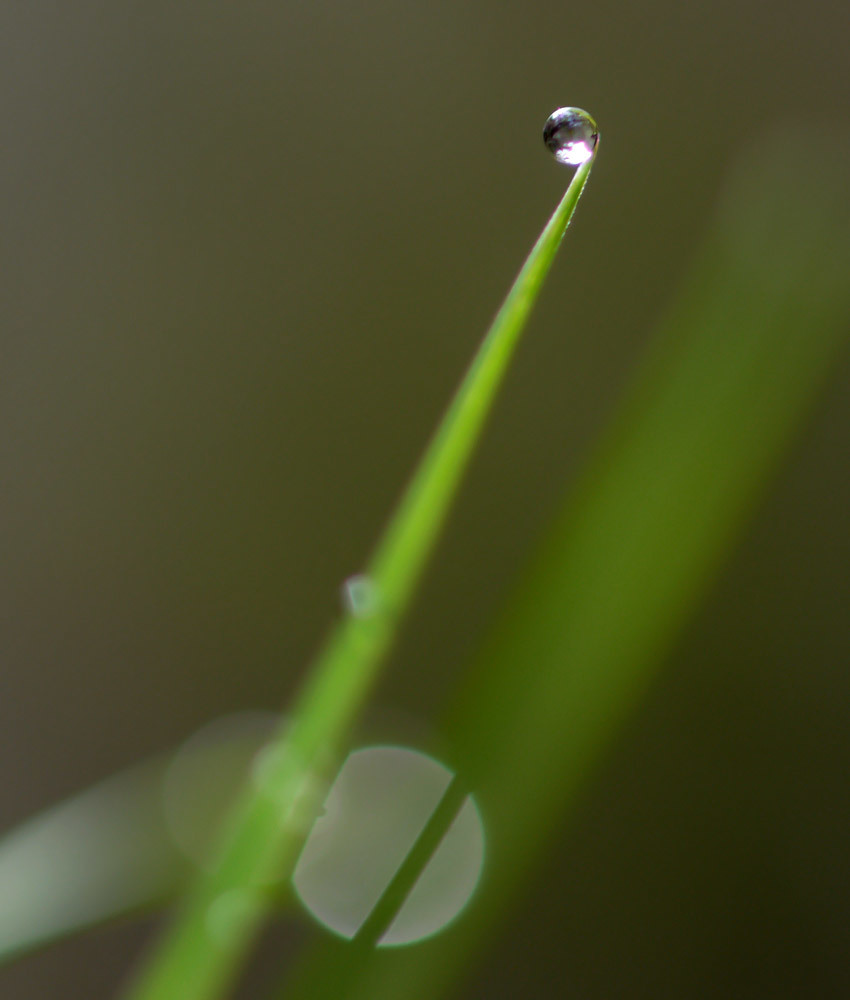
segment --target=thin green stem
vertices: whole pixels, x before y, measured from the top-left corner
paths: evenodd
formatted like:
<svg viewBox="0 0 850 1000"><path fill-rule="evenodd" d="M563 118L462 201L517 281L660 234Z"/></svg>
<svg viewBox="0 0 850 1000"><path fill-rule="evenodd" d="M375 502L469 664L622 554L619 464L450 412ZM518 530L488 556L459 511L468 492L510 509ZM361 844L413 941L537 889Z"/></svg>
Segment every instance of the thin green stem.
<svg viewBox="0 0 850 1000"><path fill-rule="evenodd" d="M363 705L410 602L518 342L572 216L591 169L593 157L577 169L564 196L532 250L488 332L383 535L364 575L365 596L330 634L307 675L305 685L292 710L289 724L270 745L230 817L215 865L191 887L171 927L126 992L126 1000L211 1000L224 994L239 969L280 882L289 877L310 818L321 795L321 777Z"/></svg>

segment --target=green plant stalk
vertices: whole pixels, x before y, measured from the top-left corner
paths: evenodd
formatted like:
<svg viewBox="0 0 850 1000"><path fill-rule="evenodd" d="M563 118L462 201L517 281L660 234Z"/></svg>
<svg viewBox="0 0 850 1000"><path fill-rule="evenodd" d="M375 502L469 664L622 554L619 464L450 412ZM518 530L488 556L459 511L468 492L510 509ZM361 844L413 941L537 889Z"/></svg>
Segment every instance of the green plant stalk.
<svg viewBox="0 0 850 1000"><path fill-rule="evenodd" d="M372 599L367 613L347 615L332 631L308 673L304 687L293 708L288 727L279 732L228 819L215 865L191 886L171 927L124 993L127 1000L212 1000L226 992L240 967L277 889L289 876L320 795L322 775L364 703L411 600L516 347L586 183L595 157L578 167L565 194L533 248L491 326L382 537L365 573Z"/></svg>
<svg viewBox="0 0 850 1000"><path fill-rule="evenodd" d="M786 155L787 136L779 132L774 140L752 148L734 171L714 224L612 422L482 648L460 678L442 727L443 758L472 787L487 833L487 864L474 899L452 930L410 947L357 951L326 936L285 985L284 996L301 1000L430 1000L460 993L459 977L481 953L534 875L564 818L574 813L586 786L714 581L815 400L850 332L850 194L846 185L850 153L842 134L827 134L806 162L804 195L798 162ZM573 864L562 842L550 864ZM563 904L580 913L578 897Z"/></svg>

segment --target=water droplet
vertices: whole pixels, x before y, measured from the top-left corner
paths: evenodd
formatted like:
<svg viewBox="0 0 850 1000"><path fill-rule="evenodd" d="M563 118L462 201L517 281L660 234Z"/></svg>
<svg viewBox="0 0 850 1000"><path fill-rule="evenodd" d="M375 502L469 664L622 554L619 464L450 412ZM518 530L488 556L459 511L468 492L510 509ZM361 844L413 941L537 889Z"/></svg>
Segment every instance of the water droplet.
<svg viewBox="0 0 850 1000"><path fill-rule="evenodd" d="M571 107L557 109L546 121L543 132L543 139L548 149L552 152L559 163L576 166L586 162L594 153L598 140L598 127L590 115L582 109Z"/></svg>
<svg viewBox="0 0 850 1000"><path fill-rule="evenodd" d="M425 754L402 747L382 746L356 750L345 761L327 795L324 812L315 822L294 870L293 885L300 900L318 921L345 938L355 937L368 920L446 793L454 775L446 767ZM476 888L484 860L484 832L479 812L472 798L459 793L457 811L449 814L449 826L400 906L390 911L389 920L374 937L378 945L402 945L427 938L445 928L463 909Z"/></svg>
<svg viewBox="0 0 850 1000"><path fill-rule="evenodd" d="M368 575L358 574L348 578L344 583L342 589L343 599L345 607L354 617L365 618L375 614L379 606L379 592L374 582Z"/></svg>

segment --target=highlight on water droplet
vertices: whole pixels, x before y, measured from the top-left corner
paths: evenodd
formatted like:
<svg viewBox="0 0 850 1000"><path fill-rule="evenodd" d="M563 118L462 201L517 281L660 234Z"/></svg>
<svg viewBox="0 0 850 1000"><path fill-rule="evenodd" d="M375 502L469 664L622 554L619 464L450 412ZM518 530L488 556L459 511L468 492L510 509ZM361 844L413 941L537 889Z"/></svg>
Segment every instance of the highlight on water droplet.
<svg viewBox="0 0 850 1000"><path fill-rule="evenodd" d="M592 117L586 111L573 107L565 107L557 110L547 119L543 131L544 142L560 164L577 166L588 161L595 152L599 135L598 127Z"/></svg>
<svg viewBox="0 0 850 1000"><path fill-rule="evenodd" d="M353 938L368 920L437 808L454 776L450 770L424 753L397 746L375 746L350 753L328 792L323 814L316 820L299 858L293 876L294 889L307 910L328 929L345 938ZM437 934L460 914L475 891L484 861L484 829L473 797L460 795L458 810L448 815L448 827L407 894L375 941L380 946L409 944Z"/></svg>
<svg viewBox="0 0 850 1000"><path fill-rule="evenodd" d="M350 577L343 583L342 590L343 603L347 611L355 617L360 618L365 618L375 614L379 606L379 591L373 580L367 574L357 574Z"/></svg>

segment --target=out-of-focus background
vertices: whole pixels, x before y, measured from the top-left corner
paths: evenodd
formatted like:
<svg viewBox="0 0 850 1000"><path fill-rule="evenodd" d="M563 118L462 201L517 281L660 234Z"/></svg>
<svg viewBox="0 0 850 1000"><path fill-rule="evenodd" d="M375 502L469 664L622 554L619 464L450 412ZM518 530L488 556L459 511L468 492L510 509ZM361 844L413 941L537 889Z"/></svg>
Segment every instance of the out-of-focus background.
<svg viewBox="0 0 850 1000"><path fill-rule="evenodd" d="M229 711L283 707L337 606L340 581L358 569L491 315L570 176L543 149L540 127L557 105L586 106L603 130L598 163L418 605L379 690L366 731L419 738L442 712L447 691L597 435L710 218L730 160L761 129L780 126L802 168L810 135L848 126L847 13L844 3L527 3L149 3L33 2L0 7L0 117L3 139L0 256L0 595L0 824L4 828L140 758L175 745L206 721ZM736 555L544 868L464 995L499 997L840 997L850 992L850 872L846 776L850 765L847 595L850 416L846 357ZM151 926L124 922L60 944L0 971L0 994L9 1000L110 996Z"/></svg>

